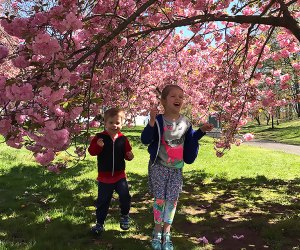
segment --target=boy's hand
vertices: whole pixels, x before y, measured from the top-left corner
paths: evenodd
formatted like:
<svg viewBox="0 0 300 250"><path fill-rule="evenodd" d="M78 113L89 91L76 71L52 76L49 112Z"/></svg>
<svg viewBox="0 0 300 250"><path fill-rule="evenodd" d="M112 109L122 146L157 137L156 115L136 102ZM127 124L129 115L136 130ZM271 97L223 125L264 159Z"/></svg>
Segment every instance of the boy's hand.
<svg viewBox="0 0 300 250"><path fill-rule="evenodd" d="M104 145L103 139L101 138L100 137L97 141L97 144L101 147L105 146Z"/></svg>
<svg viewBox="0 0 300 250"><path fill-rule="evenodd" d="M213 124L208 123L204 123L206 124L203 124L200 128L202 132L206 132L210 131L214 128Z"/></svg>
<svg viewBox="0 0 300 250"><path fill-rule="evenodd" d="M126 152L128 153L126 154L129 161L133 159L134 157L133 153L131 152L133 151L128 151L130 152Z"/></svg>
<svg viewBox="0 0 300 250"><path fill-rule="evenodd" d="M152 128L154 126L156 117L158 115L159 111L157 107L156 107L150 110L150 117L149 124Z"/></svg>

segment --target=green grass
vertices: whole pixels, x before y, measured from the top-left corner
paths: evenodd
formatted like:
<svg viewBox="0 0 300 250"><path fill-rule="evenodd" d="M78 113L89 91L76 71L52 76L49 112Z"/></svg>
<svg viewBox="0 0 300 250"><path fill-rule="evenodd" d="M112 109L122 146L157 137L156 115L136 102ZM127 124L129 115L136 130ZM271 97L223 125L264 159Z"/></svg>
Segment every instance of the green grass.
<svg viewBox="0 0 300 250"><path fill-rule="evenodd" d="M211 138L206 137L201 140L201 148L195 164L184 166L184 189L179 201L173 227L173 241L176 249L263 249L267 246L271 249L299 249L300 221L300 156L242 145L238 147L235 146L221 158L216 158ZM132 197L132 228L128 231L122 231L118 225L119 213L117 196L114 197L106 223L106 230L100 238L90 234L90 226L95 222L95 212L94 203L97 193L96 179L97 174L95 157L88 156L84 161L70 167L58 175L46 171L35 163L29 153L24 150L15 150L0 144L0 249L150 249L149 242L153 224L151 205L151 197L147 192L147 169L148 155L145 147L139 143L140 129L133 128L124 131L132 143L135 159L127 164L127 171ZM211 244L205 246L196 242L200 236L206 236ZM233 234L244 235L243 240L232 239ZM218 245L213 243L219 236L225 239Z"/></svg>
<svg viewBox="0 0 300 250"><path fill-rule="evenodd" d="M256 139L267 140L295 145L300 145L300 119L299 119L291 121L285 122L280 123L279 125L275 125L274 129L271 128L271 125L257 125L257 123L253 122L246 126L242 129L242 133L245 133L250 132L254 134Z"/></svg>

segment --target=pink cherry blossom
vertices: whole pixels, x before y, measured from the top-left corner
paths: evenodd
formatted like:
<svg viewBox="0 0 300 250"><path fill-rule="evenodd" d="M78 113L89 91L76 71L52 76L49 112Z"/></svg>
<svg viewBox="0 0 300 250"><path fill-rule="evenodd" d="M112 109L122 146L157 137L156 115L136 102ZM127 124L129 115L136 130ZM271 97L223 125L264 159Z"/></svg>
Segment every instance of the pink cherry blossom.
<svg viewBox="0 0 300 250"><path fill-rule="evenodd" d="M1 75L0 76L0 89L4 89L5 88L6 78L5 76Z"/></svg>
<svg viewBox="0 0 300 250"><path fill-rule="evenodd" d="M243 137L245 141L249 141L253 139L254 137L254 135L250 133L245 133L247 134L243 135Z"/></svg>
<svg viewBox="0 0 300 250"><path fill-rule="evenodd" d="M4 120L0 120L0 133L4 135L7 135L11 128L11 120L9 119L2 119Z"/></svg>
<svg viewBox="0 0 300 250"><path fill-rule="evenodd" d="M46 165L50 163L50 162L54 160L55 156L55 154L52 150L48 150L44 153L37 153L35 156L36 161L42 165Z"/></svg>
<svg viewBox="0 0 300 250"><path fill-rule="evenodd" d="M296 63L293 63L292 65L295 70L300 71L300 62Z"/></svg>
<svg viewBox="0 0 300 250"><path fill-rule="evenodd" d="M60 173L60 169L55 165L51 165L47 167L47 169L50 173L51 172L58 174Z"/></svg>
<svg viewBox="0 0 300 250"><path fill-rule="evenodd" d="M100 122L94 120L90 122L90 127L94 128L98 128L100 126Z"/></svg>
<svg viewBox="0 0 300 250"><path fill-rule="evenodd" d="M291 78L289 74L284 74L286 75L281 75L280 78L282 84L283 84L290 80L290 78Z"/></svg>
<svg viewBox="0 0 300 250"><path fill-rule="evenodd" d="M53 128L44 128L40 130L41 136L36 137L35 140L41 145L46 148L50 148L58 151L63 150L68 146L69 142L69 132L67 129L55 130L51 129Z"/></svg>
<svg viewBox="0 0 300 250"><path fill-rule="evenodd" d="M61 48L56 38L51 37L49 34L45 33L39 33L36 37L34 42L32 46L32 48L35 54L47 56L51 56L55 53L59 52L61 49Z"/></svg>
<svg viewBox="0 0 300 250"><path fill-rule="evenodd" d="M26 83L22 86L19 86L15 84L6 87L6 97L13 101L21 100L24 101L31 100L33 97L32 89L32 85L28 83Z"/></svg>
<svg viewBox="0 0 300 250"><path fill-rule="evenodd" d="M20 38L24 38L25 33L26 35L26 30L29 20L28 18L14 18L12 22L9 23L7 20L3 19L1 20L1 24L5 29L6 32L11 35Z"/></svg>
<svg viewBox="0 0 300 250"><path fill-rule="evenodd" d="M66 114L62 107L58 106L60 105L56 105L51 108L51 109L55 114L56 116L61 117L65 116Z"/></svg>
<svg viewBox="0 0 300 250"><path fill-rule="evenodd" d="M37 12L34 17L32 21L31 20L31 25L36 26L38 26L46 24L48 21L48 13L41 12Z"/></svg>
<svg viewBox="0 0 300 250"><path fill-rule="evenodd" d="M76 107L72 108L68 114L70 120L74 120L79 117L81 113L83 110L83 108L81 107Z"/></svg>
<svg viewBox="0 0 300 250"><path fill-rule="evenodd" d="M21 55L22 56L19 56L13 59L12 61L14 66L18 68L25 68L29 66L30 64L30 63L25 57Z"/></svg>
<svg viewBox="0 0 300 250"><path fill-rule="evenodd" d="M240 146L242 142L241 140L236 140L235 143L236 146Z"/></svg>
<svg viewBox="0 0 300 250"><path fill-rule="evenodd" d="M3 45L0 45L0 61L3 59L8 56L9 51L7 47Z"/></svg>
<svg viewBox="0 0 300 250"><path fill-rule="evenodd" d="M275 70L274 72L274 76L280 76L281 72L281 70Z"/></svg>
<svg viewBox="0 0 300 250"><path fill-rule="evenodd" d="M63 88L58 89L60 90L54 91L52 92L49 98L49 101L52 103L56 102L63 99L65 93L65 89Z"/></svg>
<svg viewBox="0 0 300 250"><path fill-rule="evenodd" d="M23 140L24 141L22 137L12 137L6 141L6 144L11 147L18 149L22 148L23 144Z"/></svg>
<svg viewBox="0 0 300 250"><path fill-rule="evenodd" d="M53 80L56 81L60 82L61 83L69 82L70 80L71 73L70 72L67 68L62 68L64 69L59 70L61 69L54 69L54 73Z"/></svg>
<svg viewBox="0 0 300 250"><path fill-rule="evenodd" d="M248 6L247 6L242 10L244 11L242 11L244 15L252 15L256 12Z"/></svg>
<svg viewBox="0 0 300 250"><path fill-rule="evenodd" d="M127 37L126 39L125 37L121 39L120 43L119 43L121 47L124 47L125 46L127 42Z"/></svg>
<svg viewBox="0 0 300 250"><path fill-rule="evenodd" d="M27 117L28 116L24 115L18 113L18 115L17 113L15 118L18 123L19 125L20 123L20 125L24 123Z"/></svg>

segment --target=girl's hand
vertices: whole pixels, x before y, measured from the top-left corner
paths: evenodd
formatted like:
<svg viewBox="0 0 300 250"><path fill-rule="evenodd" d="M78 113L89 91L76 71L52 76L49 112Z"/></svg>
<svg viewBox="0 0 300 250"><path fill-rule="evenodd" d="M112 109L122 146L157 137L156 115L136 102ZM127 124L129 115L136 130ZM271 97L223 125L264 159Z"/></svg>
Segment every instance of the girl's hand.
<svg viewBox="0 0 300 250"><path fill-rule="evenodd" d="M134 157L133 153L131 152L133 151L129 151L129 153L128 151L126 155L127 157L127 158L129 161L133 159Z"/></svg>
<svg viewBox="0 0 300 250"><path fill-rule="evenodd" d="M150 117L149 124L152 128L154 126L156 117L158 115L159 111L157 107L156 107L150 110Z"/></svg>
<svg viewBox="0 0 300 250"><path fill-rule="evenodd" d="M202 132L206 132L210 131L214 128L213 124L208 123L204 123L206 124L203 124L200 128Z"/></svg>
<svg viewBox="0 0 300 250"><path fill-rule="evenodd" d="M97 141L97 144L101 147L105 146L104 145L103 139L101 138L100 137Z"/></svg>

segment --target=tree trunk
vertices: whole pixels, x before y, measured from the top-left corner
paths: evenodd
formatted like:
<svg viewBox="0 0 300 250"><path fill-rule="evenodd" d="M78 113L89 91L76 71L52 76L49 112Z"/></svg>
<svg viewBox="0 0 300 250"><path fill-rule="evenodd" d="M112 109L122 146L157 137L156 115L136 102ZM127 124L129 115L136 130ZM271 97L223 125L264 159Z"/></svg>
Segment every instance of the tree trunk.
<svg viewBox="0 0 300 250"><path fill-rule="evenodd" d="M268 115L265 113L267 124L268 126L269 124L270 118L270 114L268 112Z"/></svg>
<svg viewBox="0 0 300 250"><path fill-rule="evenodd" d="M259 115L257 116L255 116L255 120L257 121L258 125L261 125L260 119Z"/></svg>

